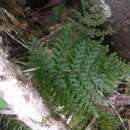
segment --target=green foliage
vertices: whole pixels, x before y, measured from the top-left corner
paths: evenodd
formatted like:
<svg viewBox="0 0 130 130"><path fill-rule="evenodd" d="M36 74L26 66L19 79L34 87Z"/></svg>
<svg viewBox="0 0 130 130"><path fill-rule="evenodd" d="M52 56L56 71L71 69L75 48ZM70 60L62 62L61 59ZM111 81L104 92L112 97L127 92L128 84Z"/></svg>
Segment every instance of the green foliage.
<svg viewBox="0 0 130 130"><path fill-rule="evenodd" d="M4 109L8 107L8 105L3 98L0 98L0 109Z"/></svg>
<svg viewBox="0 0 130 130"><path fill-rule="evenodd" d="M0 115L0 130L32 130L30 129L21 122L16 119L17 118L12 116L6 115ZM3 98L0 98L0 110L3 110L8 108L8 105Z"/></svg>
<svg viewBox="0 0 130 130"><path fill-rule="evenodd" d="M35 73L35 78L39 81L40 85L39 91L51 104L59 106L65 106L65 111L69 111L70 113L74 113L79 119L79 114L83 113L82 119L78 121L79 123L86 118L88 113L91 113L92 116L98 116L98 111L96 106L100 104L97 103L102 99L96 90L99 90L103 93L107 93L112 92L112 90L116 88L120 80L128 78L129 72L129 65L128 65L121 61L115 53L109 54L109 50L107 46L101 45L102 40L95 40L89 37L85 37L76 32L75 26L71 24L66 24L63 28L51 41L51 48L47 45L41 47L35 43L34 47L31 48L30 52L31 54L30 59L34 66L39 67L39 68ZM77 117L75 120L78 120Z"/></svg>
<svg viewBox="0 0 130 130"><path fill-rule="evenodd" d="M16 119L15 120L16 116L15 118L11 116L7 115L0 115L0 130L32 130L27 127L21 122ZM8 107L8 105L3 98L0 98L0 110L3 109L9 108Z"/></svg>
<svg viewBox="0 0 130 130"><path fill-rule="evenodd" d="M6 115L0 115L0 130L32 130L26 126L21 122L16 118L18 117Z"/></svg>
<svg viewBox="0 0 130 130"><path fill-rule="evenodd" d="M81 0L81 2L79 10L75 10L73 9L71 10L71 14L70 16L73 23L74 21L76 32L79 32L79 35L83 35L82 36L91 38L96 39L104 40L104 37L109 34L112 34L113 32L112 28L109 25L105 25L106 19L103 13L103 11L101 7L100 6L101 3L100 0Z"/></svg>
<svg viewBox="0 0 130 130"><path fill-rule="evenodd" d="M57 6L52 9L53 13L52 20L57 21L59 21L63 14L65 10L65 9L64 5L59 5Z"/></svg>
<svg viewBox="0 0 130 130"><path fill-rule="evenodd" d="M119 124L119 120L117 119L118 118L113 116L109 113L105 113L107 112L100 111L100 117L97 121L98 127L99 130L116 130L117 127L118 129Z"/></svg>
<svg viewBox="0 0 130 130"><path fill-rule="evenodd" d="M33 66L38 68L35 72L34 77L39 83L39 91L43 97L47 100L50 105L57 106L64 106L64 114L67 116L73 113L73 118L69 125L74 130L81 130L85 129L86 124L88 125L93 117L97 117L97 124L93 130L115 130L116 125L118 125L118 120L110 115L106 113L101 111L99 107L102 100L102 97L99 95L97 90L99 90L103 93L110 93L114 89L115 89L120 81L127 78L129 74L130 70L129 65L124 63L115 53L110 54L108 47L102 45L103 40L105 35L109 33L109 30L104 30L104 23L106 20L99 5L100 5L100 0L81 0L80 6L79 10L71 10L72 13L70 23L64 26L57 34L53 36L49 43L41 47L40 43L41 42L35 39L29 43L31 43L30 52L30 62ZM0 128L6 130L28 130L28 128L14 118L6 116L1 116L0 124L1 124ZM54 9L54 17L57 21L62 14L64 10L63 6L59 6Z"/></svg>
<svg viewBox="0 0 130 130"><path fill-rule="evenodd" d="M81 4L79 10L71 10L72 14L70 22L66 25L56 34L51 38L49 43L44 45L43 47L40 46L40 42L35 40L32 42L31 40L30 55L30 63L35 67L40 68L36 70L34 76L37 81L39 81L39 91L44 98L52 105L59 106L64 106L64 111L65 115L74 114L73 118L69 125L74 130L83 130L87 124L89 124L92 118L95 117L97 118L97 123L94 129L104 130L115 130L118 123L118 119L106 113L101 111L99 107L102 100L102 97L99 95L97 90L99 90L104 94L112 92L117 86L120 81L127 78L130 72L129 65L124 63L117 55L116 53L110 53L108 47L102 45L105 36L112 31L109 29L105 29L104 24L106 20L99 5L100 5L100 0L81 0Z"/></svg>
<svg viewBox="0 0 130 130"><path fill-rule="evenodd" d="M101 4L99 0L81 0L80 5L81 5L79 10L78 11L76 10L72 10L73 14L73 16L71 16L81 24L86 26L90 28L91 27L96 27L101 25L104 24L105 20L106 22L106 19L104 15L101 6L100 8L100 4Z"/></svg>

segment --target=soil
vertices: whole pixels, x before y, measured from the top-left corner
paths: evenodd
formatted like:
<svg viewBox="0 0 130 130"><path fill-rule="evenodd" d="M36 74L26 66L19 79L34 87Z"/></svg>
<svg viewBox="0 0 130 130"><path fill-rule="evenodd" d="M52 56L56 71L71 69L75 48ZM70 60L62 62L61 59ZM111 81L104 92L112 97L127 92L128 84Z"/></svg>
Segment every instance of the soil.
<svg viewBox="0 0 130 130"><path fill-rule="evenodd" d="M106 0L106 4L107 2L110 6L112 11L112 16L109 20L110 23L115 32L115 33L111 38L111 43L116 51L124 58L130 60L130 0Z"/></svg>

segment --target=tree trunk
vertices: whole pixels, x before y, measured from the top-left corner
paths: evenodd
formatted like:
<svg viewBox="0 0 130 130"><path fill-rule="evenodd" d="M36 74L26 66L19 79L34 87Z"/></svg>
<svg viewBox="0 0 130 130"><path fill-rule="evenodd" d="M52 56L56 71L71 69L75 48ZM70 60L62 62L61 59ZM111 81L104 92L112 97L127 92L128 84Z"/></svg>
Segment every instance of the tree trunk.
<svg viewBox="0 0 130 130"><path fill-rule="evenodd" d="M7 55L2 48L2 37L0 37L0 96L2 96L5 101L6 101L13 112L14 113L17 115L18 119L22 121L28 126L34 130L68 130L67 126L65 124L62 120L57 120L53 118L50 111L46 105L45 102L40 96L34 87L31 81L26 78L22 73L20 69L15 65L9 61Z"/></svg>

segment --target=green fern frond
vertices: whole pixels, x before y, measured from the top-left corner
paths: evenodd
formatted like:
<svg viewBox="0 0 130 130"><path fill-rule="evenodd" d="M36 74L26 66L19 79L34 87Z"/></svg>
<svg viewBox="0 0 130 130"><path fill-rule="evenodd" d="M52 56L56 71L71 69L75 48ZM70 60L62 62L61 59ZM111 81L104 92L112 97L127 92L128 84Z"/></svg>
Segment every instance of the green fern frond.
<svg viewBox="0 0 130 130"><path fill-rule="evenodd" d="M0 130L32 130L29 128L23 123L16 118L18 117L14 117L9 115L0 115Z"/></svg>
<svg viewBox="0 0 130 130"><path fill-rule="evenodd" d="M40 89L41 95L43 95L48 101L54 105L63 106L65 107L65 110L71 113L78 113L82 111L84 113L88 113L88 111L94 115L98 113L97 108L97 104L101 99L101 98L97 91L99 88L102 93L108 93L113 91L117 86L120 81L127 78L130 73L130 69L129 65L121 61L115 53L109 54L109 50L107 46L101 45L102 40L94 40L88 37L84 38L75 31L74 26L70 24L64 26L62 30L59 32L51 42L51 49L49 46L45 45L43 48L41 47L30 50L31 55L30 59L33 64L40 68L35 72L35 76L40 82ZM88 116L84 114L84 116Z"/></svg>
<svg viewBox="0 0 130 130"><path fill-rule="evenodd" d="M56 34L52 38L48 44L49 45L45 44L43 48L39 45L39 41L31 42L30 53L30 63L34 66L40 68L35 71L34 77L40 84L39 91L43 96L51 105L60 106L64 106L65 113L74 113L73 118L69 125L74 130L81 130L85 128L86 124L90 121L92 117L96 117L98 119L97 123L97 127L101 130L114 130L119 121L110 115L106 113L101 112L98 103L101 102L102 98L97 91L98 90L105 94L110 93L116 88L121 80L126 79L130 73L130 69L129 65L124 62L118 57L116 53L110 53L108 47L102 45L105 35L109 33L109 30L104 30L103 25L106 20L100 7L100 0L81 0L81 8L77 11L72 9L72 14L70 23L66 25Z"/></svg>
<svg viewBox="0 0 130 130"><path fill-rule="evenodd" d="M23 125L25 124L21 122L14 116L16 115L13 116L0 114L0 130L32 130L30 129L25 125ZM3 110L8 108L8 105L3 98L0 98L0 110Z"/></svg>
<svg viewBox="0 0 130 130"><path fill-rule="evenodd" d="M78 11L73 9L71 10L73 14L72 17L73 18L81 24L86 26L89 27L96 27L101 25L104 24L104 23L106 20L105 16L104 16L102 8L100 7L101 3L101 1L97 0L81 0L80 5L81 5L79 10Z"/></svg>

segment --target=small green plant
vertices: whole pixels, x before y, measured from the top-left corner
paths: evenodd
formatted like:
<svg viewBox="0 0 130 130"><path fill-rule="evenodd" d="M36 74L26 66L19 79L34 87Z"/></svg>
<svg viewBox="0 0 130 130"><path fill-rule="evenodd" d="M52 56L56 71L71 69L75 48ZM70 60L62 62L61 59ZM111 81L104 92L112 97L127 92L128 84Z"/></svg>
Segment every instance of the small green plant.
<svg viewBox="0 0 130 130"><path fill-rule="evenodd" d="M41 47L39 41L34 40L34 42L31 41L30 54L30 62L33 66L38 68L35 72L34 77L39 83L39 91L43 97L47 100L50 105L55 106L64 106L64 114L67 116L73 113L73 117L69 125L74 130L83 130L89 123L93 117L97 118L97 123L95 129L104 130L115 130L118 123L118 119L110 114L101 111L99 107L102 100L102 98L98 92L99 89L103 94L108 94L112 92L118 85L120 81L127 78L130 73L130 69L129 65L124 62L118 57L116 53L110 53L108 47L102 45L105 35L110 32L104 29L104 24L106 20L99 5L100 5L100 1L96 0L81 0L81 5L78 11L72 9L72 14L70 22L68 24L64 25L62 29L50 39L50 42Z"/></svg>
<svg viewBox="0 0 130 130"><path fill-rule="evenodd" d="M109 50L107 46L102 46L102 40L95 40L89 37L85 37L81 35L75 31L75 27L71 24L66 24L63 28L53 39L50 44L51 44L51 48L47 45L41 47L35 43L30 43L34 45L33 46L30 51L31 54L30 59L34 66L39 68L35 73L35 78L39 81L40 85L39 89L41 93L47 100L51 104L58 106L64 106L65 111L71 113L75 113L74 115L79 118L79 112L82 116L78 122L76 117L74 117L76 122L80 123L87 119L88 113L92 116L99 117L98 110L98 103L103 99L98 93L98 89L103 93L108 93L113 91L117 86L120 81L127 78L130 72L129 66L123 62L119 58L115 53L109 54ZM70 123L77 126L72 122ZM74 127L75 130L78 127Z"/></svg>
<svg viewBox="0 0 130 130"><path fill-rule="evenodd" d="M52 106L64 106L63 113L67 116L73 114L73 117L69 125L72 130L84 130L86 126L90 123L93 118L96 118L96 123L93 127L93 130L115 130L118 125L118 119L110 114L103 112L100 107L102 98L98 92L99 89L104 95L110 93L117 87L119 82L124 79L128 77L130 73L130 69L129 65L124 62L118 57L116 53L110 53L108 46L104 46L102 45L104 37L107 33L107 30L104 30L104 24L106 20L99 5L100 5L100 0L81 0L81 5L78 10L71 10L72 14L68 23L64 25L62 29L53 36L51 38L48 44L41 46L39 40L33 39L30 43L29 59L31 65L38 68L34 73L34 78L38 81L39 85L38 89L40 93L48 102ZM7 116L0 119L4 119L0 122L4 130L28 130L28 128L13 118ZM62 14L63 8L59 6L58 8L54 8L54 16L57 21Z"/></svg>
<svg viewBox="0 0 130 130"><path fill-rule="evenodd" d="M31 130L31 129L24 125L23 122L20 122L15 115L10 116L12 115L0 115L0 129L3 130Z"/></svg>
<svg viewBox="0 0 130 130"><path fill-rule="evenodd" d="M88 27L88 28L100 26L100 25L104 24L105 21L106 23L106 19L103 13L103 11L101 7L100 6L101 2L98 0L81 0L79 10L72 10L73 14L72 18L73 18L79 22L79 23Z"/></svg>
<svg viewBox="0 0 130 130"><path fill-rule="evenodd" d="M0 98L0 109L5 109L9 106L8 105L3 98Z"/></svg>

